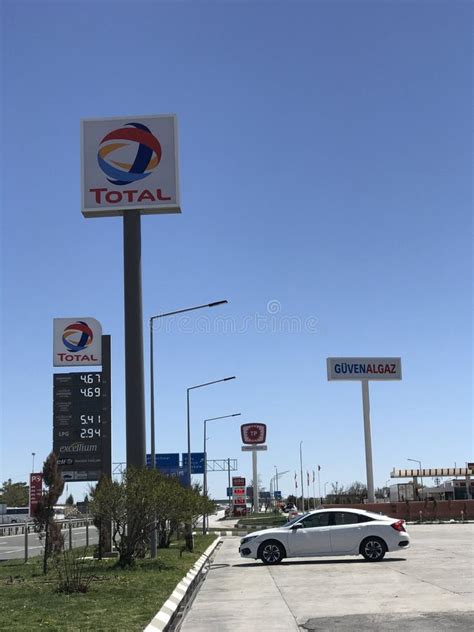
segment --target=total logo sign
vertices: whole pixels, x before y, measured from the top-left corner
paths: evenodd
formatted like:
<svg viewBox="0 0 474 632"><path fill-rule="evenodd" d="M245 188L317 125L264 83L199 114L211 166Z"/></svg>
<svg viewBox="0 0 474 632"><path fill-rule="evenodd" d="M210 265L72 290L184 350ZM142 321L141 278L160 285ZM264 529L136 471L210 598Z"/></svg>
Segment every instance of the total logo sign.
<svg viewBox="0 0 474 632"><path fill-rule="evenodd" d="M177 128L176 117L172 115L102 119L86 119L81 122L82 152L82 211L85 217L123 215L126 210L140 210L143 214L160 213L180 213L178 183Z"/></svg>
<svg viewBox="0 0 474 632"><path fill-rule="evenodd" d="M101 325L96 319L88 317L81 317L77 318L58 318L54 319L53 330L53 366L79 366L90 365L94 366L102 364L101 343L102 329Z"/></svg>

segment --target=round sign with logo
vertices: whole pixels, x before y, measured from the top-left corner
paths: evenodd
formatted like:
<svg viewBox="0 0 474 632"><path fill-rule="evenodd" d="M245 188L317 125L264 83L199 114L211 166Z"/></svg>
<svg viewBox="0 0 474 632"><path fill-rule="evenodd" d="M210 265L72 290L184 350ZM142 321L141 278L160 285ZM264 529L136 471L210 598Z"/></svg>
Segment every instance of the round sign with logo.
<svg viewBox="0 0 474 632"><path fill-rule="evenodd" d="M251 445L261 444L265 443L266 439L266 424L262 423L249 423L241 425L241 436L243 444L253 444Z"/></svg>

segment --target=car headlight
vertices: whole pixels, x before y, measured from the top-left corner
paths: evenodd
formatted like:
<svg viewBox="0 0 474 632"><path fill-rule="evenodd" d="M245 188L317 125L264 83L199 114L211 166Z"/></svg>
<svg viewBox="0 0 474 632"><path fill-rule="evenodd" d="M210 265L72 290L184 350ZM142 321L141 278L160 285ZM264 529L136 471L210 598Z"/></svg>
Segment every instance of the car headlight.
<svg viewBox="0 0 474 632"><path fill-rule="evenodd" d="M259 537L255 535L250 535L252 536L243 537L245 538L241 539L241 545L243 545L249 542L257 537Z"/></svg>

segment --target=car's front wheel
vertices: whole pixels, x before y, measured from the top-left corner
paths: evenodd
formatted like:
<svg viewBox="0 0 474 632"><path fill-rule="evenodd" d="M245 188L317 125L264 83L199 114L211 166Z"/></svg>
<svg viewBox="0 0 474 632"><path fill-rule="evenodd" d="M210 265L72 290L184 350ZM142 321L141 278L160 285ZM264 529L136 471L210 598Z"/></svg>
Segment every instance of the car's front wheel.
<svg viewBox="0 0 474 632"><path fill-rule="evenodd" d="M360 552L366 560L372 562L376 562L381 561L384 557L387 550L387 547L384 541L380 538L374 536L365 539L361 544L360 548Z"/></svg>
<svg viewBox="0 0 474 632"><path fill-rule="evenodd" d="M283 546L278 541L274 540L269 540L262 543L259 548L258 552L258 556L264 564L271 565L277 564L281 562L285 556L285 551Z"/></svg>

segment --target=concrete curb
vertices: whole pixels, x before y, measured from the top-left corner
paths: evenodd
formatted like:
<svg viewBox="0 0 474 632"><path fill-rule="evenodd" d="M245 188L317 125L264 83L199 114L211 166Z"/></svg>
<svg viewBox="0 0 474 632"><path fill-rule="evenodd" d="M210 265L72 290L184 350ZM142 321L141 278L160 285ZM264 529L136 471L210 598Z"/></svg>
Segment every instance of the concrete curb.
<svg viewBox="0 0 474 632"><path fill-rule="evenodd" d="M195 585L200 577L205 563L221 541L221 537L217 537L211 545L205 551L186 575L176 586L174 590L166 602L144 630L144 632L165 632L169 627L172 622L177 611L183 601L192 591Z"/></svg>

